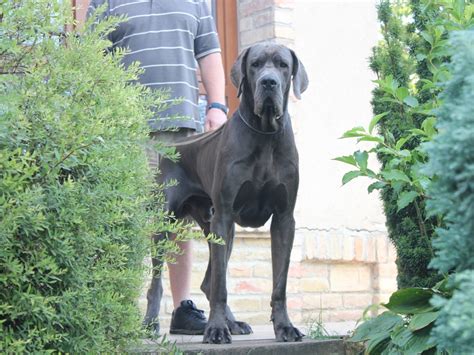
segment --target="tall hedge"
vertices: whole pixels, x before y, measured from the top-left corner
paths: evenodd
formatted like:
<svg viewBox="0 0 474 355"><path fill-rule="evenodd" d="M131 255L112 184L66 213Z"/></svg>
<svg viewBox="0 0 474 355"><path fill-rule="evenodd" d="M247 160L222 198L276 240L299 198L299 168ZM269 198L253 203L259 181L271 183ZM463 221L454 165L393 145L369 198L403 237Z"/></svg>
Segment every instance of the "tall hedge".
<svg viewBox="0 0 474 355"><path fill-rule="evenodd" d="M442 309L432 334L443 348L449 349L454 353L465 354L472 353L474 346L474 181L474 29L469 31L456 32L451 35L452 53L452 61L449 66L452 76L441 96L443 103L437 114L439 135L426 147L430 158L426 170L436 177L428 190L432 199L428 205L431 211L444 216L445 226L437 230L437 237L433 243L437 253L431 264L442 273L456 272L451 278L451 286L455 289L451 299L435 298L434 303Z"/></svg>
<svg viewBox="0 0 474 355"><path fill-rule="evenodd" d="M110 43L101 39L118 21L110 20L99 25L92 31L88 25L83 33L62 34L65 24L71 24L69 2L58 0L21 0L0 2L0 15L0 193L0 353L32 353L49 351L71 353L112 352L139 335L140 317L137 301L144 275L142 264L153 224L150 211L152 181L143 147L148 133L146 122L151 115L150 104L159 102L144 87L131 83L137 79L137 66L124 69L120 63L123 53L105 54Z"/></svg>
<svg viewBox="0 0 474 355"><path fill-rule="evenodd" d="M395 3L388 0L383 0L378 6L378 16L381 26L381 31L383 38L373 50L373 54L370 60L370 67L376 74L379 80L390 80L398 88L409 88L414 74L418 75L420 79L432 79L432 74L425 70L425 60L420 57L425 51L415 32L425 25L424 21L407 22L407 17L414 12L418 5L411 7L409 1L404 1ZM433 286L439 278L436 272L427 268L432 256L429 243L422 235L420 220L425 221L424 228L429 239L432 237L434 228L431 220L426 220L425 205L424 199L420 198L403 209L399 210L397 203L400 191L395 190L390 184L382 188L382 197L389 237L397 250L398 288ZM426 116L413 114L408 117L407 112L411 107L404 107L392 100L387 100L387 92L383 87L379 86L374 89L372 103L374 114L378 115L388 112L390 113L379 121L378 128L385 141L397 142L406 135L412 129L419 129ZM393 161L393 157L379 152L378 157L384 168ZM413 150L418 147L420 140L412 139L406 142L405 149ZM419 99L424 94L422 90L416 95L420 104L430 98ZM418 20L423 16L419 14L414 18Z"/></svg>
<svg viewBox="0 0 474 355"><path fill-rule="evenodd" d="M412 287L432 287L441 278L429 265L434 255L431 245L435 229L442 224L442 215L429 217L426 210L426 203L429 199L426 189L430 179L419 169L428 159L426 152L421 147L421 143L430 141L436 132L434 112L441 105L438 96L441 90L441 84L450 77L450 71L447 65L451 59L447 39L450 32L472 26L474 5L468 0L404 0L396 1L382 0L378 7L378 14L381 25L382 39L374 49L370 62L371 69L375 72L378 78L372 102L375 119L380 137L365 137L368 133L355 129L346 136L356 136L382 143L375 150L382 165L381 182L374 188L381 188L384 208L389 235L397 250L398 284L399 288ZM376 176L372 172L362 171L360 175L372 177Z"/></svg>

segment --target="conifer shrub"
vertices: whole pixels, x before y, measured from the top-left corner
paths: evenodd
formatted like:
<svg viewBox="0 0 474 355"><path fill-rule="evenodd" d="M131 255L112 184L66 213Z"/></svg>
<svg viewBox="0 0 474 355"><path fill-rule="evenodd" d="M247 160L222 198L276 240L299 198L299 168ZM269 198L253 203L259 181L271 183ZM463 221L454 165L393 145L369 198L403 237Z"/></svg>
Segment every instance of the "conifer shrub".
<svg viewBox="0 0 474 355"><path fill-rule="evenodd" d="M471 353L474 346L474 304L471 297L474 287L473 257L474 207L474 133L473 129L474 95L474 31L474 4L467 1L442 0L436 1L412 0L408 8L405 1L395 3L384 1L379 9L385 41L373 58L380 61L372 62L380 71L391 74L379 78L374 95L374 109L377 114L370 123L368 129L357 127L345 133L344 138L356 137L360 141L376 142L377 146L369 151L358 152L336 159L358 168L344 175L343 182L347 182L358 176L366 176L375 180L368 190L381 189L390 237L398 250L399 286L406 286L392 294L388 303L382 305L384 312L376 317L367 319L355 331L350 341L365 343L367 354L432 354ZM367 167L368 153L377 153L383 168L377 173ZM410 274L404 270L416 265L418 252L429 253L429 258L418 258L421 267ZM393 233L404 231L412 219L413 235ZM413 70L411 75L402 75L405 70ZM421 242L419 250L409 250ZM392 16L399 20L386 22ZM432 286L437 277L443 279ZM467 28L472 30L463 32L457 31ZM403 281L411 280L411 287ZM413 284L417 279L425 283ZM380 132L374 132L377 125ZM393 239L397 235L404 238Z"/></svg>
<svg viewBox="0 0 474 355"><path fill-rule="evenodd" d="M469 31L453 32L451 35L452 59L449 65L452 76L441 96L443 102L437 114L438 120L437 126L439 133L426 147L430 159L426 167L427 172L435 177L428 190L432 199L428 203L428 207L431 212L444 216L445 225L437 229L437 237L432 241L437 255L430 264L444 274L451 273L449 285L453 290L452 298L444 298L440 295L435 296L432 302L435 306L440 307L441 311L431 337L437 340L441 347L449 350L453 353L466 354L471 353L474 348L474 257L474 29Z"/></svg>
<svg viewBox="0 0 474 355"><path fill-rule="evenodd" d="M124 52L106 53L111 43L104 39L117 23L118 19L109 19L93 27L88 24L82 33L64 34L65 24L71 25L70 10L65 0L22 0L1 2L0 9L0 209L0 353L18 353L55 352L74 353L114 351L140 336L140 314L136 303L144 277L143 260L149 246L149 237L156 228L166 229L166 217L155 217L151 207L155 202L154 187L143 146L148 136L147 120L162 99L136 83L138 66L123 67L120 62Z"/></svg>
<svg viewBox="0 0 474 355"><path fill-rule="evenodd" d="M380 190L387 222L388 236L397 250L398 287L433 287L442 277L428 266L434 255L431 245L437 227L442 225L442 215L428 216L425 202L430 199L426 191L430 178L419 169L429 160L420 143L429 142L436 133L436 124L435 110L441 105L438 96L441 90L441 85L450 75L447 65L450 57L447 40L450 31L472 27L474 4L464 0L408 0L396 1L382 0L378 6L378 13L382 38L373 50L369 65L377 76L372 102L374 116L367 129L363 127L356 127L344 133L343 138L352 138L374 144L373 149L360 151L336 159L356 167L342 178L344 184L359 176L368 177L376 181L369 186L369 192ZM369 154L375 154L382 165L378 173L367 166Z"/></svg>
<svg viewBox="0 0 474 355"><path fill-rule="evenodd" d="M396 191L394 182L403 181L412 189L398 194L395 202L399 212L421 197L425 198L424 209L424 219L437 221L431 237L436 255L432 259L428 267L437 269L440 278L445 277L433 287L413 287L401 289L392 294L388 303L382 305L385 311L377 317L368 319L356 329L350 341L366 343L366 354L469 354L474 347L474 303L472 297L474 290L474 239L474 129L474 30L461 32L452 30L474 27L473 15L474 5L458 1L443 1L443 16L455 21L444 22L444 27L435 27L435 37L423 32L442 64L435 73L438 77L436 86L432 81L424 80L423 84L439 92L430 111L434 117L425 119L419 129L411 129L408 137L401 137L394 145L371 132L376 123L387 115L375 117L370 124L368 132L360 128L346 132L346 136L354 136L380 143L376 150L398 159L409 157L411 162L415 152L418 158L416 169L396 170L387 165L378 174L367 168L365 155L360 152L337 159L352 164L361 168L345 178L368 176L378 180L372 188L390 186ZM416 100L406 95L404 102L399 96L406 90L386 80L379 82L384 92L392 94L393 102L405 103L413 109L405 108L405 118L411 119L415 115L421 113L414 110L427 95L425 87L421 87ZM414 137L429 142L405 151L401 148ZM414 9L420 10L422 3L431 14L428 3L413 1ZM424 182L421 190L416 188L421 178ZM430 59L431 72L435 69L434 62ZM427 100L423 106L427 107L432 100ZM438 45L435 38L438 32ZM444 37L449 35L451 41Z"/></svg>

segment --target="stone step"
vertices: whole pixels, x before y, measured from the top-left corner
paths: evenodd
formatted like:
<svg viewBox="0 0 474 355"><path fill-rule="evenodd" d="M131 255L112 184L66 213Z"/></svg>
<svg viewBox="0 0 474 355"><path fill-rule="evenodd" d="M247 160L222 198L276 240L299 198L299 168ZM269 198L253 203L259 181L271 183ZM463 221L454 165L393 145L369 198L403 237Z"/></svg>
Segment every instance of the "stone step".
<svg viewBox="0 0 474 355"><path fill-rule="evenodd" d="M288 355L312 355L316 354L321 355L342 355L346 354L345 344L342 339L315 340L309 339L304 339L300 342L283 343L272 340L254 340L250 339L247 341L241 340L235 341L231 344L205 344L197 342L176 344L177 349L187 355ZM157 345L149 343L143 345L138 349L134 349L130 352L145 354L161 354L169 352Z"/></svg>
<svg viewBox="0 0 474 355"><path fill-rule="evenodd" d="M303 339L303 342L281 343L271 340L254 340L242 341L244 340L235 341L231 344L217 345L213 345L198 343L179 344L178 348L186 354L193 355L203 354L204 355L247 355L251 354L260 355L285 355L289 354L298 355L312 355L316 354L325 355L345 355L345 349L342 339L322 340Z"/></svg>
<svg viewBox="0 0 474 355"><path fill-rule="evenodd" d="M196 336L174 335L166 334L166 339L171 343L175 343L176 347L185 354L194 355L200 354L205 355L288 355L311 355L315 354L328 355L342 355L346 354L346 347L342 337L335 337L330 339L314 340L306 337L300 342L276 342L274 338L273 330L271 326L258 326L254 328L254 333L249 335L234 335L232 344L202 344L202 335ZM159 346L159 342L148 341L144 341L142 346L138 349L134 349L134 352L149 354L154 354L167 353Z"/></svg>

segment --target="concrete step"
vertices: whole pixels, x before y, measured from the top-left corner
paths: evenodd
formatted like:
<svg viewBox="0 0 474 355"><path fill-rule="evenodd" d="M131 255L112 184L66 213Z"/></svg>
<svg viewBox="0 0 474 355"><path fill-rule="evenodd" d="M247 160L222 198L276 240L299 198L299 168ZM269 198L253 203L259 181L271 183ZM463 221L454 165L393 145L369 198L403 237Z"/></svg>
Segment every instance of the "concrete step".
<svg viewBox="0 0 474 355"><path fill-rule="evenodd" d="M244 340L235 341L231 344L217 345L213 345L198 343L179 344L178 348L186 354L193 355L203 354L204 355L269 355L285 355L289 354L298 355L312 355L316 354L327 355L345 355L344 343L341 339L325 340L317 340L305 339L301 342L283 343L279 343L274 340L254 340L242 341Z"/></svg>
<svg viewBox="0 0 474 355"><path fill-rule="evenodd" d="M288 355L311 355L315 354L328 355L342 355L346 354L345 344L340 336L331 339L313 340L305 337L302 342L281 343L275 341L272 326L257 326L253 327L254 333L249 335L234 335L232 338L232 344L202 344L202 336L171 335L167 334L166 337L171 343L176 343L176 347L185 354L194 355L200 354L205 355ZM135 352L150 354L157 354L164 353L157 342L149 341L144 341L143 345Z"/></svg>

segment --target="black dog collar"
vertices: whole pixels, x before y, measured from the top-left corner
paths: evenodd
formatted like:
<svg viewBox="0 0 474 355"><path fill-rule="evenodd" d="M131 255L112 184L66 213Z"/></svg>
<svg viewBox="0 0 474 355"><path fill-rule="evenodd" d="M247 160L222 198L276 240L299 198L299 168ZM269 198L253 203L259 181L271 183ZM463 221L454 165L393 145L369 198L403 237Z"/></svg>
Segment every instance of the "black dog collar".
<svg viewBox="0 0 474 355"><path fill-rule="evenodd" d="M280 129L273 131L269 132L265 131L262 131L254 127L248 122L246 121L240 111L239 109L237 112L240 118L248 128L257 133L265 135L273 135L281 132L286 124L286 119L283 123L283 126L280 127ZM284 118L284 116L281 117Z"/></svg>

